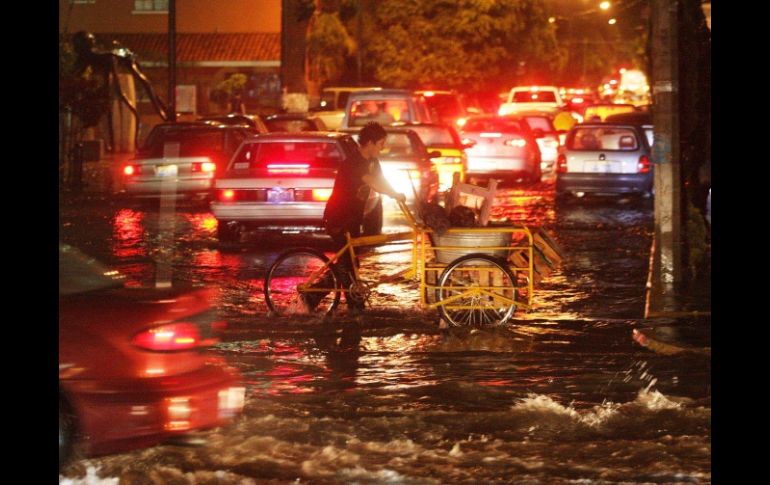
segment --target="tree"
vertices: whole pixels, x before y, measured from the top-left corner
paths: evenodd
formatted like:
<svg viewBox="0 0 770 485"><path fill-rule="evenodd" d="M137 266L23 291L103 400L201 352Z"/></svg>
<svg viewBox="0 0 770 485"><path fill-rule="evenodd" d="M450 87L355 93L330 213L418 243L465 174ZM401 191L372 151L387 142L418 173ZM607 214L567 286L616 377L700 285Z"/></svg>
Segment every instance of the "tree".
<svg viewBox="0 0 770 485"><path fill-rule="evenodd" d="M247 80L247 76L241 73L237 73L231 75L226 79L217 84L215 88L211 91L210 100L217 103L228 112L239 112L243 113L243 100L242 102L243 93Z"/></svg>
<svg viewBox="0 0 770 485"><path fill-rule="evenodd" d="M365 41L366 48L365 65L377 81L397 87L419 87L433 85L471 91L497 90L508 87L522 80L546 79L547 75L559 69L563 61L563 53L557 45L553 26L549 24L542 0L437 0L429 2L417 0L381 0L374 5L375 22Z"/></svg>
<svg viewBox="0 0 770 485"><path fill-rule="evenodd" d="M336 10L338 7L336 2L325 2L317 0L315 10L309 22L306 37L306 66L305 71L309 97L313 100L319 99L321 87L326 83L339 81L344 70L346 57L353 53L356 47L354 42L341 21Z"/></svg>

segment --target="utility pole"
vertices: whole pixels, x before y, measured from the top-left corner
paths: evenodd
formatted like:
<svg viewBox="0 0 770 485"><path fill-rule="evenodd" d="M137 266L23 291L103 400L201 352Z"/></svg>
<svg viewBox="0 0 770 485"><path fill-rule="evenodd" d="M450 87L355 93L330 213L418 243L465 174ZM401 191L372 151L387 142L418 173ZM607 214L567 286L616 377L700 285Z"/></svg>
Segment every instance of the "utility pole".
<svg viewBox="0 0 770 485"><path fill-rule="evenodd" d="M176 122L177 118L176 113L176 48L176 15L175 0L168 0L168 88L169 121Z"/></svg>
<svg viewBox="0 0 770 485"><path fill-rule="evenodd" d="M662 310L675 310L667 307L674 302L675 293L683 281L682 241L682 215L681 186L679 107L678 90L679 86L678 29L678 14L679 0L651 0L652 43L650 56L652 60L654 147L653 151L655 199L655 254L653 259L654 271L653 291L664 296Z"/></svg>
<svg viewBox="0 0 770 485"><path fill-rule="evenodd" d="M362 11L364 7L364 0L358 0L357 25L357 45L356 49L357 61L357 85L362 86L362 32L363 28Z"/></svg>

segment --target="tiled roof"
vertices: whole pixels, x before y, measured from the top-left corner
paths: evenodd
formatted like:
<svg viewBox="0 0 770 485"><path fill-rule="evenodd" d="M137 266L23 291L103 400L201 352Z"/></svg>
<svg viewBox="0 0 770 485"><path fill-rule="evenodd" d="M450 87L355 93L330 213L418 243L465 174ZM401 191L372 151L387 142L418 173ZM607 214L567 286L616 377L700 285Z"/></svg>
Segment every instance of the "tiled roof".
<svg viewBox="0 0 770 485"><path fill-rule="evenodd" d="M177 33L176 38L177 62L228 61L280 61L280 33ZM134 52L138 57L139 61L166 61L168 54L168 35L163 33L102 33L96 35L98 45L107 46L114 40Z"/></svg>

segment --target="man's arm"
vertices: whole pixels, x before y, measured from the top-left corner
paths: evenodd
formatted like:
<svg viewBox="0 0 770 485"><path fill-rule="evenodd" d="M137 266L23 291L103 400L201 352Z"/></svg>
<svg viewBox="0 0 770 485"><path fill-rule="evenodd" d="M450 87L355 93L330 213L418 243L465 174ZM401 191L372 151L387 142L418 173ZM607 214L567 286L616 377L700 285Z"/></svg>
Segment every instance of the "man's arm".
<svg viewBox="0 0 770 485"><path fill-rule="evenodd" d="M400 201L404 203L406 199L404 194L395 191L384 177L380 171L376 175L368 174L362 175L362 181L368 185L374 190L380 193L387 195L392 198Z"/></svg>

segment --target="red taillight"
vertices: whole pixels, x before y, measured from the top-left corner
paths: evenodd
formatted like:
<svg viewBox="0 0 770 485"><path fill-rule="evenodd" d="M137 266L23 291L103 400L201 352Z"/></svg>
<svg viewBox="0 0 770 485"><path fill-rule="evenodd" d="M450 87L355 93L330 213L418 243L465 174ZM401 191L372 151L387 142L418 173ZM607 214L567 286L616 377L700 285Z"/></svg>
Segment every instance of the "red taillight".
<svg viewBox="0 0 770 485"><path fill-rule="evenodd" d="M326 188L322 189L312 189L312 199L315 201L327 201L330 197L332 192L332 188Z"/></svg>
<svg viewBox="0 0 770 485"><path fill-rule="evenodd" d="M638 170L637 168L638 173L646 173L650 172L651 168L650 164L649 159L646 155L642 155L639 159L638 166Z"/></svg>
<svg viewBox="0 0 770 485"><path fill-rule="evenodd" d="M146 350L157 351L178 351L191 350L197 348L201 343L201 339L197 326L191 323L174 323L151 328L139 333L132 338L132 343L136 346Z"/></svg>
<svg viewBox="0 0 770 485"><path fill-rule="evenodd" d="M564 154L560 154L557 159L557 163L556 170L557 173L567 173L567 160L565 155Z"/></svg>
<svg viewBox="0 0 770 485"><path fill-rule="evenodd" d="M123 172L126 176L131 176L140 173L140 169L139 166L133 165L128 165L124 167Z"/></svg>
<svg viewBox="0 0 770 485"><path fill-rule="evenodd" d="M212 162L193 162L191 171L194 173L200 172L201 173L212 173L216 171L216 164Z"/></svg>
<svg viewBox="0 0 770 485"><path fill-rule="evenodd" d="M307 175L309 172L309 164L268 164L267 168L270 174L303 175Z"/></svg>
<svg viewBox="0 0 770 485"><path fill-rule="evenodd" d="M219 200L222 201L227 202L236 200L235 199L235 191L231 189L223 189L225 190L221 190L218 192L219 198Z"/></svg>

